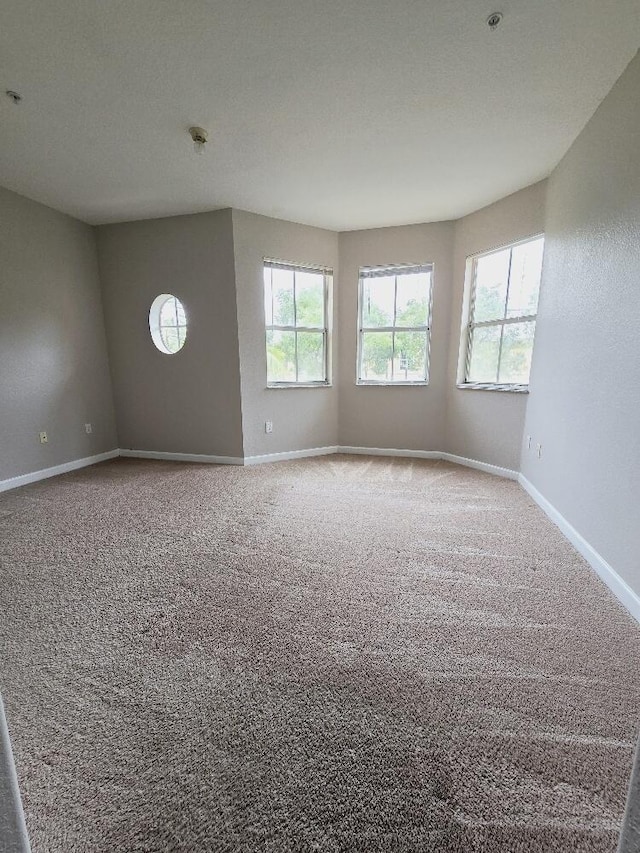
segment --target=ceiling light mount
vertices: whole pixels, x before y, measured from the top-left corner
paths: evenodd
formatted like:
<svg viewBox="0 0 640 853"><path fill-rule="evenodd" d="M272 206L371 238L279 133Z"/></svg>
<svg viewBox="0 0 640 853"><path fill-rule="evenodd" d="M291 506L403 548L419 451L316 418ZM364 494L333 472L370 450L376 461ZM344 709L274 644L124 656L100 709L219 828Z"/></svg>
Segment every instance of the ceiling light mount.
<svg viewBox="0 0 640 853"><path fill-rule="evenodd" d="M487 24L492 32L496 30L502 21L503 19L503 14L500 12L495 12L490 14L486 21Z"/></svg>
<svg viewBox="0 0 640 853"><path fill-rule="evenodd" d="M195 153L200 154L204 153L205 146L208 139L208 132L203 128L196 126L189 127L189 133L193 142L194 149Z"/></svg>
<svg viewBox="0 0 640 853"><path fill-rule="evenodd" d="M18 93L12 90L6 90L5 94L14 104L19 105L22 100L22 96Z"/></svg>

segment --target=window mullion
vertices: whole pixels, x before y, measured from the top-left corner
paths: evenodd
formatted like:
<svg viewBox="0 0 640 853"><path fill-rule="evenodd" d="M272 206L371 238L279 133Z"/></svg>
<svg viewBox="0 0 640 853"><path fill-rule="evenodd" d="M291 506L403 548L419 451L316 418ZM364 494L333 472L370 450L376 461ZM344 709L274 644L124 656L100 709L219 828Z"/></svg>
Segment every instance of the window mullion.
<svg viewBox="0 0 640 853"><path fill-rule="evenodd" d="M504 332L505 324L503 321L500 325L501 329L500 334L499 348L497 368L496 375L496 383L499 383L500 372L502 356L502 351Z"/></svg>
<svg viewBox="0 0 640 853"><path fill-rule="evenodd" d="M391 381L394 381L395 375L395 328L392 332L392 349L391 372Z"/></svg>
<svg viewBox="0 0 640 853"><path fill-rule="evenodd" d="M507 319L511 282L513 254L513 248L511 248L509 254L509 265L508 270L507 283L503 321L501 325L498 359L496 378L496 383L500 383L500 373L502 358L502 354L504 334L505 323Z"/></svg>
<svg viewBox="0 0 640 853"><path fill-rule="evenodd" d="M297 330L303 332L321 332L325 331L324 327L310 327L300 326L296 327L291 325L284 326L276 325L267 325L266 328L267 330L278 331L293 331Z"/></svg>
<svg viewBox="0 0 640 853"><path fill-rule="evenodd" d="M293 278L293 324L297 329L297 316L296 293L296 274L294 271Z"/></svg>
<svg viewBox="0 0 640 853"><path fill-rule="evenodd" d="M467 333L465 364L465 382L468 381L471 365L473 331L475 327L474 321L477 277L477 257L472 264L472 278L470 290L469 320L468 324Z"/></svg>
<svg viewBox="0 0 640 853"><path fill-rule="evenodd" d="M295 381L298 382L299 378L298 351L298 341L297 318L296 282L297 277L297 273L294 269L293 276L293 323L295 331L294 332L294 346L295 368Z"/></svg>
<svg viewBox="0 0 640 853"><path fill-rule="evenodd" d="M274 298L273 287L273 268L270 268L269 273L270 271L270 288L271 310L271 319L273 324L275 316Z"/></svg>
<svg viewBox="0 0 640 853"><path fill-rule="evenodd" d="M178 312L177 301L174 297L173 302L175 321L175 329L177 337L178 342L179 346L181 342L180 335L180 329L179 325Z"/></svg>
<svg viewBox="0 0 640 853"><path fill-rule="evenodd" d="M509 255L509 262L506 293L505 302L505 306L503 319L507 319L509 299L511 282L512 262L513 256L513 248L511 248Z"/></svg>
<svg viewBox="0 0 640 853"><path fill-rule="evenodd" d="M395 378L395 341L397 317L397 306L398 284L398 276L397 273L394 277L394 309L393 318L392 341L391 379L393 382Z"/></svg>
<svg viewBox="0 0 640 853"><path fill-rule="evenodd" d="M430 327L425 325L415 326L416 327L408 326L374 326L360 327L360 332L391 332L395 331L402 332L404 331L409 332L426 332L430 331Z"/></svg>
<svg viewBox="0 0 640 853"><path fill-rule="evenodd" d="M322 331L323 345L323 372L324 382L328 381L328 334L326 329Z"/></svg>
<svg viewBox="0 0 640 853"><path fill-rule="evenodd" d="M520 316L502 319L488 320L477 322L470 322L469 327L473 329L478 328L489 327L495 325L502 324L506 325L524 322L532 322L536 320L537 315L524 315Z"/></svg>
<svg viewBox="0 0 640 853"><path fill-rule="evenodd" d="M362 369L363 327L362 315L363 301L363 279L361 273L358 278L357 307L357 324L356 359L356 383L362 379Z"/></svg>
<svg viewBox="0 0 640 853"><path fill-rule="evenodd" d="M323 372L324 380L328 381L329 376L328 343L329 313L328 315L329 307L328 278L325 272L323 275L323 319L324 323L323 334Z"/></svg>
<svg viewBox="0 0 640 853"><path fill-rule="evenodd" d="M393 324L394 329L397 322L397 301L398 281L398 277L396 274L394 277L394 301Z"/></svg>

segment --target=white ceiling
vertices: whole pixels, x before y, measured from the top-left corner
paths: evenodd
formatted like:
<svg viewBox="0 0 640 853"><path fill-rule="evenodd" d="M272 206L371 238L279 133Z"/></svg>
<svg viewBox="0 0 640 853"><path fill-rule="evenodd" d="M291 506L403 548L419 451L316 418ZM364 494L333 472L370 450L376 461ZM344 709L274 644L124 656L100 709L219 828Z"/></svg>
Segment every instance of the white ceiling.
<svg viewBox="0 0 640 853"><path fill-rule="evenodd" d="M19 0L0 0L0 181L2 185L94 224L199 211L230 206L339 230L456 218L549 175L640 45L640 0L485 0ZM195 156L186 130L194 123L211 131L205 155ZM501 28L491 33L484 20L496 7L505 14ZM25 100L17 107L1 94L15 88Z"/></svg>

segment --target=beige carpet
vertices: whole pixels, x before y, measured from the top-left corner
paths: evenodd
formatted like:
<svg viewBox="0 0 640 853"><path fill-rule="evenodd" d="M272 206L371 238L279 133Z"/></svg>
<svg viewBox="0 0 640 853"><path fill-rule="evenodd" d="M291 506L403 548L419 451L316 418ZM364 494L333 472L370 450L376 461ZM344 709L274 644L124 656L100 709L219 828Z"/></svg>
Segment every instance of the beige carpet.
<svg viewBox="0 0 640 853"><path fill-rule="evenodd" d="M34 853L105 853L113 851L362 851L413 851L445 853L615 850L640 718L640 629L517 484L446 463L336 456L246 469L118 460L0 496L0 679Z"/></svg>

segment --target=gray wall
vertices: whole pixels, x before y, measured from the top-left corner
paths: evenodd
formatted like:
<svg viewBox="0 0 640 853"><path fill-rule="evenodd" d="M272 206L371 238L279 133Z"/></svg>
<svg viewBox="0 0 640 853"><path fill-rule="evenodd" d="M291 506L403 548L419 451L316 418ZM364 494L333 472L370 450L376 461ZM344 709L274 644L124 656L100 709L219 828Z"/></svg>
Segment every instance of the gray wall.
<svg viewBox="0 0 640 853"><path fill-rule="evenodd" d="M420 450L443 450L444 444L446 371L450 317L451 270L454 224L445 222L340 233L340 265L339 320L340 336L339 373L339 441L340 445ZM360 266L434 262L434 289L433 296L429 386L356 386L358 273Z"/></svg>
<svg viewBox="0 0 640 853"><path fill-rule="evenodd" d="M333 232L235 210L233 216L242 393L242 406L245 455L249 456L335 445L337 441L337 390L335 386L338 345L335 323L338 283L338 235ZM300 263L323 265L334 269L332 351L334 385L327 387L303 388L266 388L266 345L264 307L263 262L264 257ZM273 420L273 434L265 434L264 425L266 420Z"/></svg>
<svg viewBox="0 0 640 853"><path fill-rule="evenodd" d="M640 111L637 104L640 91L640 56L635 57L548 181L546 244L537 334L525 431L543 446L542 458L538 461L534 451L523 450L522 472L533 484L640 595L640 385L638 381L640 313Z"/></svg>
<svg viewBox="0 0 640 853"><path fill-rule="evenodd" d="M0 188L0 480L31 472L117 448L112 397L101 304L94 232L90 227L56 211ZM41 446L38 432L47 431L50 443ZM83 425L92 422L93 432L88 436Z"/></svg>
<svg viewBox="0 0 640 853"><path fill-rule="evenodd" d="M130 449L242 457L241 415L232 218L230 210L98 227L98 248L120 447ZM151 303L160 293L172 293L183 301L188 321L187 341L182 349L172 356L161 353L151 341L148 320Z"/></svg>
<svg viewBox="0 0 640 853"><path fill-rule="evenodd" d="M546 181L542 181L461 219L455 223L455 233L451 321L446 406L447 410L445 443L442 449L454 454L515 470L519 469L523 430L528 395L519 393L465 389L457 389L456 383L460 344L466 257L544 232Z"/></svg>

